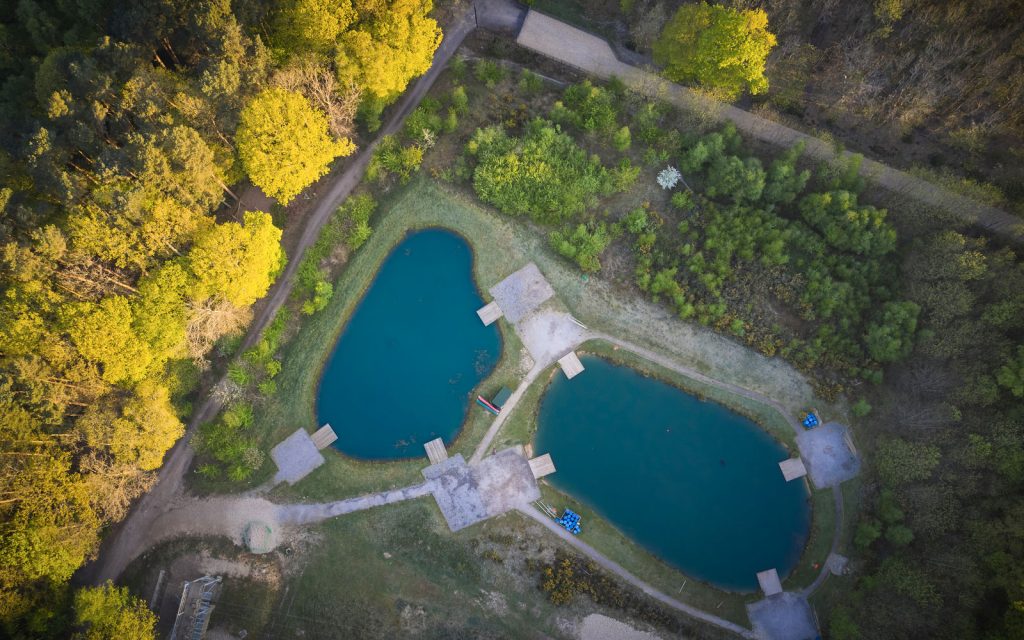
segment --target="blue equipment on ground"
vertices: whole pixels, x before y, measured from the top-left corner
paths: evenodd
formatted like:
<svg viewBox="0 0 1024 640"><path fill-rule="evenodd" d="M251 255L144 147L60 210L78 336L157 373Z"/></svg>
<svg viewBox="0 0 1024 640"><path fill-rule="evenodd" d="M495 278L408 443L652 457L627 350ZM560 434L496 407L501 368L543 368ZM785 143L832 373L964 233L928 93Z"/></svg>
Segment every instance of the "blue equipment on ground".
<svg viewBox="0 0 1024 640"><path fill-rule="evenodd" d="M581 530L580 525L581 516L571 510L566 509L561 517L555 519L555 522L564 527L568 531L578 536Z"/></svg>
<svg viewBox="0 0 1024 640"><path fill-rule="evenodd" d="M817 426L819 426L820 422L814 411L810 411L801 423L807 429L811 429Z"/></svg>

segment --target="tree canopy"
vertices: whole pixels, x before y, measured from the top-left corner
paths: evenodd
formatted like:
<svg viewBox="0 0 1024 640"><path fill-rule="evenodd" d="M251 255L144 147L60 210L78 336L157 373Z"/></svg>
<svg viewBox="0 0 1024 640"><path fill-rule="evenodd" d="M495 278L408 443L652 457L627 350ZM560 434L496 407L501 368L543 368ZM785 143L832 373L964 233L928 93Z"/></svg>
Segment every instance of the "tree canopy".
<svg viewBox="0 0 1024 640"><path fill-rule="evenodd" d="M767 56L776 43L776 36L767 30L767 15L763 9L735 9L703 2L697 4L683 4L665 26L654 45L655 62L664 66L664 74L671 80L683 82L695 82L710 89L723 91L726 96L734 97L746 89L756 95L767 90L768 82L764 75Z"/></svg>
<svg viewBox="0 0 1024 640"><path fill-rule="evenodd" d="M287 204L305 188L327 173L329 165L335 158L351 154L356 148L349 139L334 140L329 136L326 114L313 109L308 100L299 93L280 88L269 88L256 95L241 112L239 127L236 135L240 160L251 180L267 194Z"/></svg>

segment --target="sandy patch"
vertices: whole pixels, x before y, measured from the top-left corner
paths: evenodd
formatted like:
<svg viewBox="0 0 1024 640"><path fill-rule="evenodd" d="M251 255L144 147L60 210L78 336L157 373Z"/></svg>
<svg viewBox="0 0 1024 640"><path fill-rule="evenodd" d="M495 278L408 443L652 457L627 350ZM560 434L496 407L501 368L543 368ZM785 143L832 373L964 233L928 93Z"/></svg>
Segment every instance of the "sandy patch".
<svg viewBox="0 0 1024 640"><path fill-rule="evenodd" d="M569 313L549 310L539 310L516 324L516 331L529 351L533 360L540 366L546 366L570 352L586 338L587 332L573 320Z"/></svg>
<svg viewBox="0 0 1024 640"><path fill-rule="evenodd" d="M585 617L577 629L577 637L581 640L661 640L661 636L650 632L642 631L620 621L600 614L592 614Z"/></svg>

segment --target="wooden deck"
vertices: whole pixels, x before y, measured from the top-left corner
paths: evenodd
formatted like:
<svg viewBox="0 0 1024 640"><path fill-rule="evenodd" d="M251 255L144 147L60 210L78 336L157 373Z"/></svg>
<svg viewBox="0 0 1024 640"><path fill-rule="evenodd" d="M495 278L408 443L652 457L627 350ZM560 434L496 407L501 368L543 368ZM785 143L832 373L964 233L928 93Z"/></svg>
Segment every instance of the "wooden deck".
<svg viewBox="0 0 1024 640"><path fill-rule="evenodd" d="M448 455L442 438L437 438L437 439L427 442L424 446L429 460L432 465L441 463L448 459Z"/></svg>
<svg viewBox="0 0 1024 640"><path fill-rule="evenodd" d="M802 460L798 457L785 460L779 463L779 467L782 472L786 482L801 478L807 475L807 470Z"/></svg>
<svg viewBox="0 0 1024 640"><path fill-rule="evenodd" d="M782 593L783 589L776 568L768 569L757 573L757 578L761 589L764 593L766 597Z"/></svg>
<svg viewBox="0 0 1024 640"><path fill-rule="evenodd" d="M322 450L336 441L339 438L328 423L311 435L311 439L318 450Z"/></svg>
<svg viewBox="0 0 1024 640"><path fill-rule="evenodd" d="M485 326L489 326L502 316L503 312L496 301L493 301L477 311L477 314Z"/></svg>
<svg viewBox="0 0 1024 640"><path fill-rule="evenodd" d="M551 458L550 454L545 454L529 460L529 464L534 477L539 479L540 478L554 473L556 469Z"/></svg>
<svg viewBox="0 0 1024 640"><path fill-rule="evenodd" d="M570 352L557 361L567 378L571 379L580 373L584 371L584 367L575 352Z"/></svg>

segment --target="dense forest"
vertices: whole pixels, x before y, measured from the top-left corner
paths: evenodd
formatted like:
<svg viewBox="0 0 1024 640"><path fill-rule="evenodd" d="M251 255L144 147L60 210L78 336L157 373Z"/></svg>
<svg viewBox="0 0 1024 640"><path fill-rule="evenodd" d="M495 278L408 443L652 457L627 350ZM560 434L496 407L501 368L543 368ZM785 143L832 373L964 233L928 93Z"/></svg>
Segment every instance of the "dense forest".
<svg viewBox="0 0 1024 640"><path fill-rule="evenodd" d="M264 295L285 263L280 231L268 213L240 210L238 189L245 179L285 204L327 171L332 160L355 151L355 118L375 129L381 110L398 96L412 78L426 70L441 37L429 0L335 1L120 0L66 1L3 0L0 4L0 439L0 635L7 637L143 637L153 620L121 590L106 588L70 592L67 579L96 549L101 528L124 517L131 501L151 486L166 450L183 434L192 395L213 349L245 329L254 302ZM234 474L259 461L260 452L243 450L228 462Z"/></svg>

